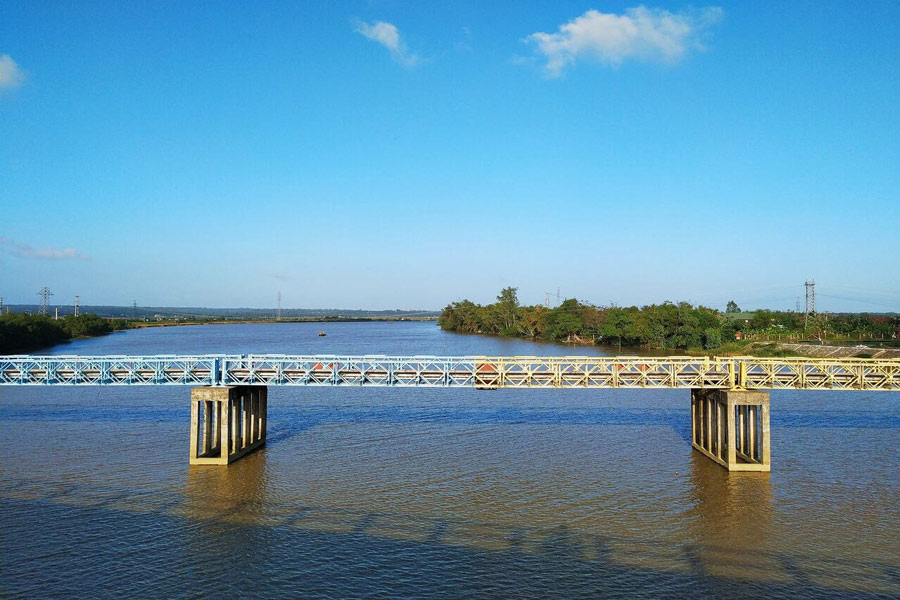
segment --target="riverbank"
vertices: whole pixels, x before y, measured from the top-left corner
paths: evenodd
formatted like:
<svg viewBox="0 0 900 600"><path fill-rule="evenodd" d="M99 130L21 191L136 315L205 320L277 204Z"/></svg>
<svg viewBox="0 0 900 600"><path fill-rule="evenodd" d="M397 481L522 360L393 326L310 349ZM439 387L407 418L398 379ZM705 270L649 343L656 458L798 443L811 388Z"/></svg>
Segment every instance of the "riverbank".
<svg viewBox="0 0 900 600"><path fill-rule="evenodd" d="M58 319L53 319L46 315L32 315L20 313L0 315L0 355L20 354L44 349L68 342L74 339L101 336L118 330L131 328L127 321L104 319L92 314L86 314L77 316L71 315Z"/></svg>
<svg viewBox="0 0 900 600"><path fill-rule="evenodd" d="M854 313L805 316L797 312L759 310L743 314L734 302L725 313L711 308L684 302L630 307L596 306L568 298L556 307L519 305L516 288L508 287L500 291L495 303L482 305L466 300L452 302L444 308L438 321L443 330L461 333L470 333L553 342L574 346L607 345L661 355L722 355L789 356L812 355L806 345L792 342L807 338L825 341L880 340L886 345L900 334L900 317L894 314L870 314ZM846 355L870 354L876 350L856 343L857 352ZM776 337L792 338L782 345Z"/></svg>
<svg viewBox="0 0 900 600"><path fill-rule="evenodd" d="M388 316L354 317L325 316L319 317L298 317L278 320L274 319L196 319L151 321L101 318L94 314L74 316L70 314L57 320L44 315L34 315L22 313L13 313L0 316L0 355L20 354L43 350L77 339L102 336L119 330L211 325L313 323L399 322L419 322L436 321L437 317L392 317Z"/></svg>
<svg viewBox="0 0 900 600"><path fill-rule="evenodd" d="M527 340L533 343L572 348L571 354L578 354L581 347L595 347L612 356L704 356L728 357L749 356L764 358L786 358L795 357L828 358L867 358L890 359L900 358L900 348L877 348L863 345L849 346L738 341L725 343L714 349L697 349L675 350L656 349L640 346L597 343L595 339L572 336L564 340L556 341L535 338ZM514 337L497 334L450 332L459 335L468 335L490 338L507 338Z"/></svg>
<svg viewBox="0 0 900 600"><path fill-rule="evenodd" d="M804 356L829 358L827 357L842 358L868 358L891 359L900 358L900 349L884 348L879 348L862 345L852 346L845 346L780 343L775 346L780 350L800 353Z"/></svg>
<svg viewBox="0 0 900 600"><path fill-rule="evenodd" d="M41 315L14 315L0 317L0 354L18 354L42 350L77 339L102 336L119 330L210 325L260 325L294 323L343 323L430 322L436 319L429 317L346 317L300 318L277 320L236 319L168 321L151 322L102 319L93 315L71 316L56 320ZM580 354L579 348L592 347L611 355L671 356L676 355L699 356L754 356L764 358L792 357L877 358L885 359L900 358L900 348L875 348L861 345L851 346L745 341L727 342L714 349L655 349L642 346L597 343L598 339L574 334L560 341L497 334L452 332L457 335L469 335L488 338L517 338L528 342L570 348L569 354Z"/></svg>

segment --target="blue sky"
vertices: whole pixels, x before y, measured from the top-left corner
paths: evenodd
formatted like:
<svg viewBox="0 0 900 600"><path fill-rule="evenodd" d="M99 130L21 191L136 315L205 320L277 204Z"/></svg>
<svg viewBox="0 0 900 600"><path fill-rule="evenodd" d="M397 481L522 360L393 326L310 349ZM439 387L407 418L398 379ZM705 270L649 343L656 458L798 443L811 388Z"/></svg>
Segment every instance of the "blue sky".
<svg viewBox="0 0 900 600"><path fill-rule="evenodd" d="M9 1L0 4L0 294L11 303L35 302L37 289L49 285L61 303L78 294L83 304L273 306L279 290L285 307L439 308L453 299L492 300L502 286L515 285L523 303L542 303L548 290L596 303L638 304L684 299L721 307L732 297L744 307L794 308L805 279L816 278L821 310L900 310L900 2L740 2L705 5L604 2L389 2L375 1L322 3L150 2L69 3Z"/></svg>

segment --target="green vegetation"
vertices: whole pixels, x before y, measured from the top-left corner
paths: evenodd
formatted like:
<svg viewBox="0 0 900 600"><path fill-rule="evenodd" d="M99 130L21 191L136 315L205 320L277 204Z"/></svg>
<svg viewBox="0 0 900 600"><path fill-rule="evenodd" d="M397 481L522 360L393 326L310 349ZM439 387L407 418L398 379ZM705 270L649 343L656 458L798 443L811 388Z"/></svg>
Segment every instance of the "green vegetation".
<svg viewBox="0 0 900 600"><path fill-rule="evenodd" d="M119 329L130 327L128 322L120 319L112 320L104 319L93 314L70 316L55 320L45 315L33 315L22 313L0 315L0 354L12 354L29 352L68 341L73 338L103 335Z"/></svg>
<svg viewBox="0 0 900 600"><path fill-rule="evenodd" d="M611 344L662 350L681 350L686 351L709 350L739 352L746 347L747 334L763 339L794 334L811 339L875 339L890 338L896 327L900 326L900 318L861 314L818 315L805 322L804 315L791 312L761 310L743 314L734 302L730 302L725 313L711 308L683 303L666 303L641 307L599 307L570 299L553 309L542 306L519 306L516 288L509 287L502 290L495 303L483 306L467 300L452 303L443 309L439 321L441 328L450 331L524 337L559 342L590 344ZM758 350L776 355L779 351L774 346ZM734 342L739 331L745 342Z"/></svg>

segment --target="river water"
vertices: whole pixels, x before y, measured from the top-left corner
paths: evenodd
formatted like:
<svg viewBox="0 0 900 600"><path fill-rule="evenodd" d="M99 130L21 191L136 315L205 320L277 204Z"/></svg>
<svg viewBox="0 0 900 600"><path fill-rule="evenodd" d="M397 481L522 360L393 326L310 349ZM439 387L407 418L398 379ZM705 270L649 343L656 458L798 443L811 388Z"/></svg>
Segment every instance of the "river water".
<svg viewBox="0 0 900 600"><path fill-rule="evenodd" d="M690 448L689 392L682 390L477 390L349 388L270 388L268 446L228 467L188 467L189 392L187 387L0 388L0 597L343 598L860 597L900 598L900 393L778 391L772 394L772 474L730 474ZM600 354L599 350L445 333L431 323L278 324L178 327L128 331L53 348L53 354L282 353L492 355Z"/></svg>

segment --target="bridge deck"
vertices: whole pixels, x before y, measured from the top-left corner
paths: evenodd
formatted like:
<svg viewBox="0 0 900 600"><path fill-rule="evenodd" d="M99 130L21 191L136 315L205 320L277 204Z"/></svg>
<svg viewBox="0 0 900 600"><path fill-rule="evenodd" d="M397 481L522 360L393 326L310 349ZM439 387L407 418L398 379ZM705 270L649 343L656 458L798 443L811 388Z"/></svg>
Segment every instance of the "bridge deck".
<svg viewBox="0 0 900 600"><path fill-rule="evenodd" d="M512 356L508 357L370 356L214 355L191 356L0 356L0 385L178 385L361 386L511 388L703 388L871 390L900 391L900 359L705 357L658 357Z"/></svg>

